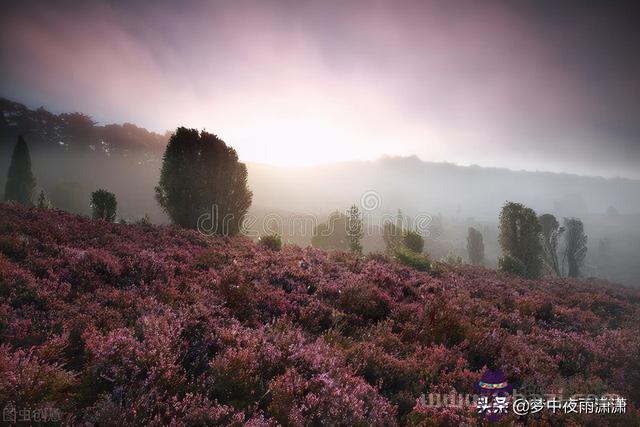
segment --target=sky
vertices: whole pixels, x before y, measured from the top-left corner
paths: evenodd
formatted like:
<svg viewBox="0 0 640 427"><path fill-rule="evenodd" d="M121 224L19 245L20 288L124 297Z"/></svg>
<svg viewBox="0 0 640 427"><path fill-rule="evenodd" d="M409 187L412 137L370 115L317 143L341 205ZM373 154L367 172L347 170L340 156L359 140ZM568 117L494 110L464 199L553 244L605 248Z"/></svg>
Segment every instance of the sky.
<svg viewBox="0 0 640 427"><path fill-rule="evenodd" d="M491 1L241 1L29 1L0 3L0 96L56 112L84 111L100 123L129 122L163 133L182 125L214 132L235 148L243 161L295 166L413 154L424 160L523 169L640 178L640 28L637 11L621 2Z"/></svg>

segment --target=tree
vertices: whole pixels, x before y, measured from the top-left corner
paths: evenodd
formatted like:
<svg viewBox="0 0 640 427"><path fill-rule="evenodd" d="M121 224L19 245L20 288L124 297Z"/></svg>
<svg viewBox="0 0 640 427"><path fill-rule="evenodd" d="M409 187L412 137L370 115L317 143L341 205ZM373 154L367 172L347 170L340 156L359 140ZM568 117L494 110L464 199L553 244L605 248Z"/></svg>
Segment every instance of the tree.
<svg viewBox="0 0 640 427"><path fill-rule="evenodd" d="M580 273L580 268L584 261L587 251L587 237L584 232L584 226L582 221L577 218L564 218L565 238L565 250L563 260L566 260L568 267L568 277L579 277Z"/></svg>
<svg viewBox="0 0 640 427"><path fill-rule="evenodd" d="M40 191L37 202L36 207L37 207L41 209L52 209L53 205L51 201L49 200L44 192L45 191Z"/></svg>
<svg viewBox="0 0 640 427"><path fill-rule="evenodd" d="M347 217L343 214L335 210L329 217L327 222L314 227L313 234L311 241L311 245L314 247L327 250L346 250L350 249L350 240L347 234Z"/></svg>
<svg viewBox="0 0 640 427"><path fill-rule="evenodd" d="M441 213L438 213L438 215L432 218L428 228L429 232L429 237L435 239L439 239L444 236L444 232L443 219Z"/></svg>
<svg viewBox="0 0 640 427"><path fill-rule="evenodd" d="M467 247L469 259L469 263L476 265L481 265L484 261L484 250L483 237L482 233L473 227L469 227L468 231L467 242Z"/></svg>
<svg viewBox="0 0 640 427"><path fill-rule="evenodd" d="M560 227L558 222L555 216L551 214L542 214L539 218L541 229L542 253L545 264L558 276L562 276L557 250L559 237L563 232L564 228Z"/></svg>
<svg viewBox="0 0 640 427"><path fill-rule="evenodd" d="M347 212L347 218L346 227L347 235L349 239L349 246L351 251L358 254L362 254L362 246L360 242L363 236L362 221L362 216L359 211L356 205L352 205Z"/></svg>
<svg viewBox="0 0 640 427"><path fill-rule="evenodd" d="M404 246L411 251L418 254L422 253L424 246L424 240L422 236L418 232L414 231L407 231L404 235L403 242Z"/></svg>
<svg viewBox="0 0 640 427"><path fill-rule="evenodd" d="M521 276L526 276L526 268L522 261L514 257L507 253L503 256L498 258L498 268L500 271L518 275Z"/></svg>
<svg viewBox="0 0 640 427"><path fill-rule="evenodd" d="M91 194L92 217L96 219L103 219L112 222L116 219L117 203L115 194L103 189L98 189Z"/></svg>
<svg viewBox="0 0 640 427"><path fill-rule="evenodd" d="M502 209L499 220L499 226L500 230L499 241L502 250L505 255L509 255L522 263L524 267L524 271L523 275L528 278L536 278L540 276L542 264L541 247L539 239L539 235L541 230L537 217L534 211L519 203L507 202Z"/></svg>
<svg viewBox="0 0 640 427"><path fill-rule="evenodd" d="M387 254L393 254L396 250L402 246L403 242L403 225L402 227L403 219L402 214L399 209L398 211L395 224L390 221L385 221L383 228L383 239L385 246Z"/></svg>
<svg viewBox="0 0 640 427"><path fill-rule="evenodd" d="M156 200L175 224L188 228L195 228L215 234L233 235L239 232L242 219L251 204L252 194L247 185L247 170L245 165L239 161L236 151L215 135L205 132L179 127L171 137L164 153L160 180L156 190Z"/></svg>
<svg viewBox="0 0 640 427"><path fill-rule="evenodd" d="M31 161L29 149L27 144L23 137L19 136L12 155L11 162L9 166L7 180L5 188L5 201L14 201L26 206L32 206L34 193L36 185L36 181L31 169Z"/></svg>

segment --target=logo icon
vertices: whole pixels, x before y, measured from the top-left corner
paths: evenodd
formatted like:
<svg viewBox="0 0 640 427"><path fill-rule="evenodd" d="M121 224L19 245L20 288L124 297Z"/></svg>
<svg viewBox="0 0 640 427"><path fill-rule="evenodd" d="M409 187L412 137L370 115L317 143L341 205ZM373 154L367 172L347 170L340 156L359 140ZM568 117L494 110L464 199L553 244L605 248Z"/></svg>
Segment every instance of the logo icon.
<svg viewBox="0 0 640 427"><path fill-rule="evenodd" d="M491 370L487 369L483 374L480 380L476 386L476 390L479 394L479 398L477 403L478 413L482 414L491 422L497 421L508 413L510 403L510 395L512 388L501 370Z"/></svg>

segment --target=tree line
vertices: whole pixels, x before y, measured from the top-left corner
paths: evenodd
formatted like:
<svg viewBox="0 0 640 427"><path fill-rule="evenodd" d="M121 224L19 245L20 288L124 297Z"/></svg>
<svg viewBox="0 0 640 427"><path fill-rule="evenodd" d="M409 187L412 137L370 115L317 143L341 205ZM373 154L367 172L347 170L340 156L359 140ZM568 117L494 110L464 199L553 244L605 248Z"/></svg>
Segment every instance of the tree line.
<svg viewBox="0 0 640 427"><path fill-rule="evenodd" d="M246 166L240 162L236 151L215 135L204 131L179 127L170 138L164 153L159 182L155 189L156 200L174 224L187 228L199 228L204 217L215 234L234 235L239 233L242 219L251 205L252 193L248 188ZM520 203L506 202L499 216L499 243L503 253L498 262L498 269L528 278L539 278L545 271L559 276L578 277L587 252L587 239L582 221L577 218L564 218L562 227L554 215L547 213L538 217L534 211ZM362 255L363 219L357 206L353 205L344 214L337 211L330 215L328 222L315 227L311 243L313 247L348 250ZM42 208L53 208L43 190L35 197L37 184L33 173L28 145L20 135L13 151L5 189L5 200ZM397 220L384 222L383 237L387 253L420 268L428 268L429 260L424 255L424 239L417 230L403 229L402 214L398 211ZM117 213L116 195L104 189L98 189L91 194L90 204L94 218L115 222ZM467 236L468 259L471 264L484 264L484 246L482 232L470 226ZM261 244L276 250L283 246L280 236L274 234L260 238ZM457 263L462 261L453 258L450 262Z"/></svg>

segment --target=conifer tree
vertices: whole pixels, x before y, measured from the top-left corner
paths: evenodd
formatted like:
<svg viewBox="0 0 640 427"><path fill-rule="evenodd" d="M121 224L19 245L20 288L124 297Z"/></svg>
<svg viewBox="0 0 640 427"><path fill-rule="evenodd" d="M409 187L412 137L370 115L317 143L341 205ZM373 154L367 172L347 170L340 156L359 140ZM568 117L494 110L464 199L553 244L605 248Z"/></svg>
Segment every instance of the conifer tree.
<svg viewBox="0 0 640 427"><path fill-rule="evenodd" d="M4 196L6 201L14 201L26 206L33 206L33 197L36 185L36 181L31 169L31 161L29 149L26 142L22 136L19 136L16 144L14 148L8 173Z"/></svg>

